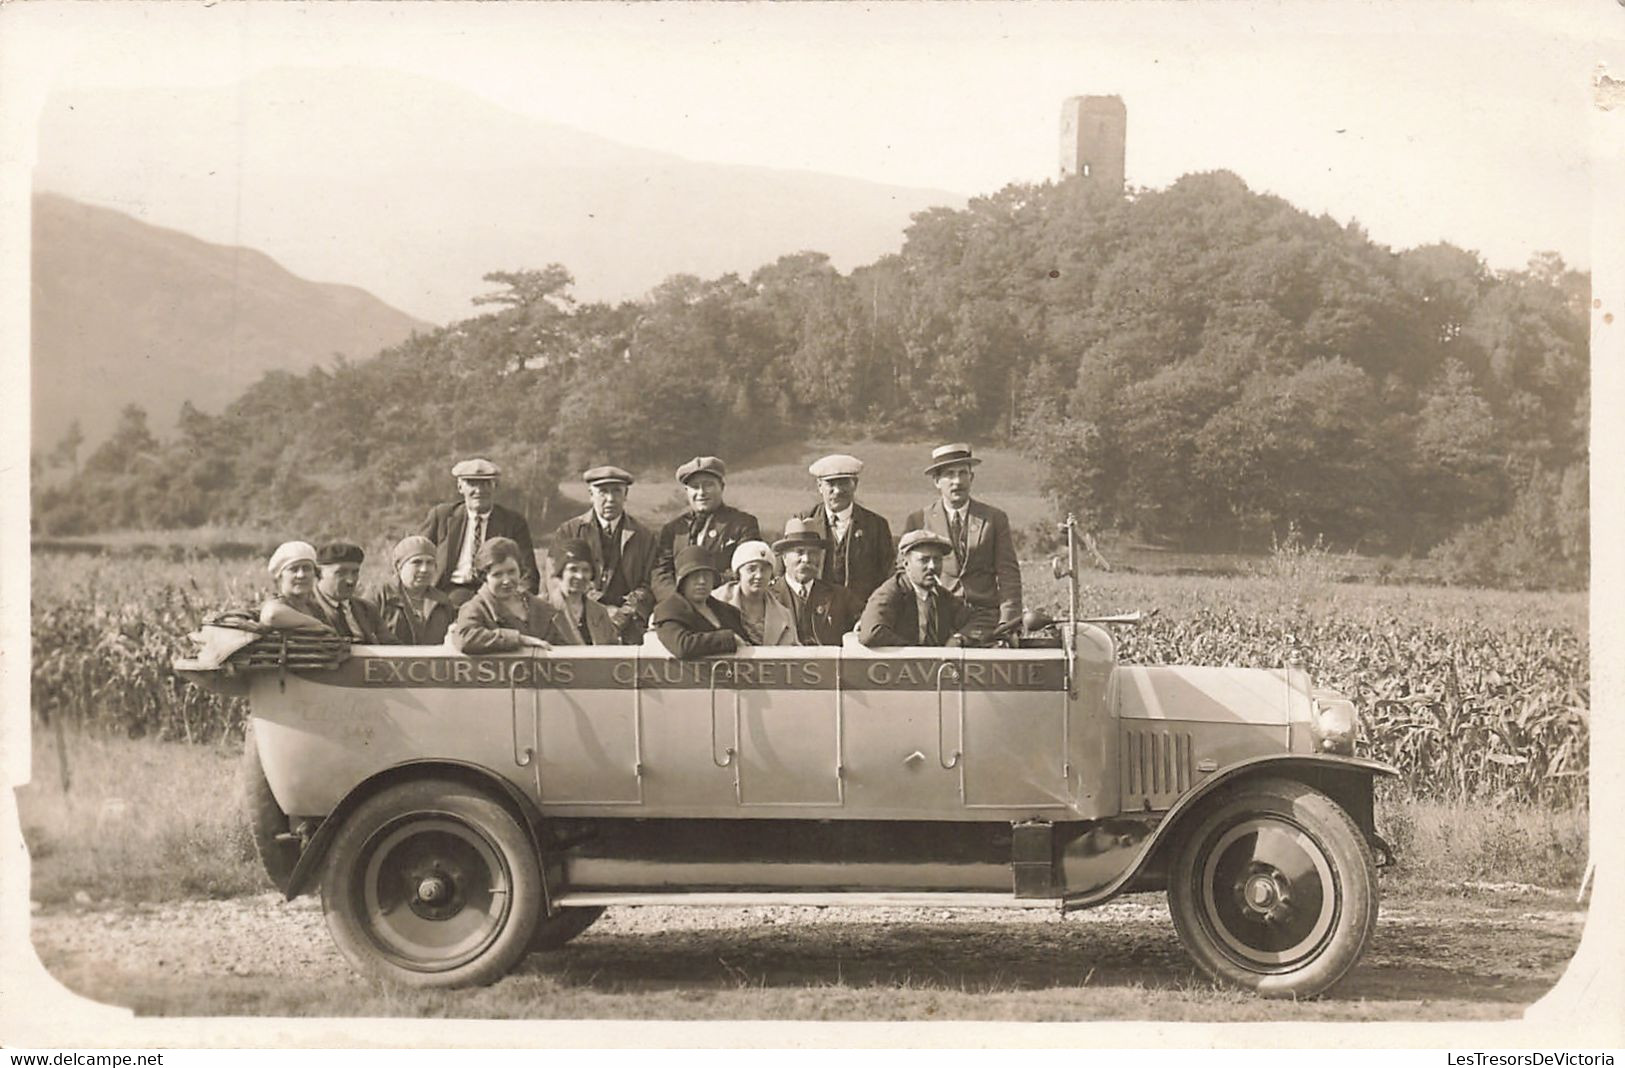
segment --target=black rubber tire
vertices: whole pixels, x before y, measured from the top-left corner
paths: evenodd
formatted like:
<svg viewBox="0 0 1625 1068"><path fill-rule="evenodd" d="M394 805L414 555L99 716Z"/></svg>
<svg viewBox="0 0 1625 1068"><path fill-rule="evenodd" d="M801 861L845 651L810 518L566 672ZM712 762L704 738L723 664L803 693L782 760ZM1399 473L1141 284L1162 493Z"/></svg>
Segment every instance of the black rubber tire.
<svg viewBox="0 0 1625 1068"><path fill-rule="evenodd" d="M581 934L602 916L605 910L603 906L565 907L555 916L539 919L529 947L531 952L542 952L560 948Z"/></svg>
<svg viewBox="0 0 1625 1068"><path fill-rule="evenodd" d="M1363 954L1377 923L1379 889L1374 859L1365 838L1348 814L1325 794L1292 780L1259 778L1220 790L1183 834L1171 867L1168 894L1170 913L1183 944L1202 969L1217 980L1269 997L1308 998L1321 994L1342 979Z"/></svg>
<svg viewBox="0 0 1625 1068"><path fill-rule="evenodd" d="M288 833L290 829L289 817L279 806L266 779L251 724L245 727L244 753L239 765L239 808L255 853L272 885L280 892L285 893L302 850L298 840L278 840L277 836Z"/></svg>
<svg viewBox="0 0 1625 1068"><path fill-rule="evenodd" d="M348 816L331 844L322 884L322 902L329 930L342 954L362 973L414 988L451 988L490 984L507 974L528 953L542 908L542 880L534 847L524 826L502 803L478 789L456 781L424 779L394 785L365 800Z"/></svg>

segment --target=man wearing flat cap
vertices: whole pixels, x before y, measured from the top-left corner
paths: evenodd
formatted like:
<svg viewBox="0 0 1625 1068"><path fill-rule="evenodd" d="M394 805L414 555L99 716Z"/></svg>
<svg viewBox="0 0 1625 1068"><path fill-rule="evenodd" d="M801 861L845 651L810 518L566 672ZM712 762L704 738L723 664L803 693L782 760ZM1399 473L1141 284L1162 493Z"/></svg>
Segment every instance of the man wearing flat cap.
<svg viewBox="0 0 1625 1068"><path fill-rule="evenodd" d="M488 459L476 458L460 461L452 468L461 500L434 505L418 533L434 543L436 559L434 587L447 593L453 604L459 606L471 598L480 586L473 562L482 544L493 536L512 539L519 548L523 586L533 594L539 591L539 574L527 522L522 515L493 502L501 470Z"/></svg>
<svg viewBox="0 0 1625 1068"><path fill-rule="evenodd" d="M853 629L864 606L847 587L824 580L820 575L823 568L826 542L816 523L809 519L794 517L786 522L784 537L773 543L772 549L781 557L785 580L772 592L788 610L793 621L794 645L841 645L842 636Z"/></svg>
<svg viewBox="0 0 1625 1068"><path fill-rule="evenodd" d="M555 534L555 544L561 546L576 540L587 544L596 570L594 598L606 609L623 642L638 645L655 601L652 582L657 552L656 534L624 510L634 476L619 467L608 465L591 468L582 474L590 496L590 509L561 523Z"/></svg>
<svg viewBox="0 0 1625 1068"><path fill-rule="evenodd" d="M447 594L432 585L436 562L434 544L422 535L412 535L400 540L391 551L392 575L362 598L378 616L385 640L393 644L412 645L437 645L442 643L450 626L455 622L456 610Z"/></svg>
<svg viewBox="0 0 1625 1068"><path fill-rule="evenodd" d="M854 456L834 453L816 461L807 469L817 482L821 501L802 513L801 517L812 521L826 545L820 576L826 582L846 587L861 604L895 569L896 561L890 526L882 516L856 503L855 494L863 463Z"/></svg>
<svg viewBox="0 0 1625 1068"><path fill-rule="evenodd" d="M324 621L342 636L364 644L392 644L392 636L387 633L378 614L371 604L355 597L364 553L359 546L344 542L331 542L319 546L316 559L318 574L315 590L315 605Z"/></svg>
<svg viewBox="0 0 1625 1068"><path fill-rule="evenodd" d="M657 557L652 582L656 603L662 602L676 592L675 556L688 546L697 546L716 560L729 561L738 545L745 541L760 540L759 525L756 517L724 503L725 467L722 460L713 456L696 456L683 464L676 470L676 479L684 486L690 505L688 510L662 527L657 538Z"/></svg>
<svg viewBox="0 0 1625 1068"><path fill-rule="evenodd" d="M939 579L951 546L946 538L930 530L916 529L904 534L899 543L903 569L878 587L865 605L858 626L859 640L867 647L898 646L956 646L964 644L975 628L970 609L962 597L944 588Z"/></svg>
<svg viewBox="0 0 1625 1068"><path fill-rule="evenodd" d="M951 549L943 561L941 585L964 596L978 625L987 629L1021 619L1023 605L1020 569L1006 512L971 497L974 467L980 463L966 443L954 443L935 448L925 472L935 482L939 495L930 506L909 516L905 526L910 530L928 530L946 538Z"/></svg>

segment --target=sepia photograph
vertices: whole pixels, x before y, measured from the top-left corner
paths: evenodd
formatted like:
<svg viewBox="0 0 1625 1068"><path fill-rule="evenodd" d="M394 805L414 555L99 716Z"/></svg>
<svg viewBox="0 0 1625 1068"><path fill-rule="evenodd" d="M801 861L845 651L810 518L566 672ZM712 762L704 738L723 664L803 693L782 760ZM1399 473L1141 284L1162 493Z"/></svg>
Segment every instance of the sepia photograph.
<svg viewBox="0 0 1625 1068"><path fill-rule="evenodd" d="M0 1042L10 1047L1091 1045L1619 1048L1622 1042L1618 730L1591 717L1619 703L1619 330L1625 287L1625 2L1441 3L37 3L0 6L0 287L8 392L1 616Z"/></svg>

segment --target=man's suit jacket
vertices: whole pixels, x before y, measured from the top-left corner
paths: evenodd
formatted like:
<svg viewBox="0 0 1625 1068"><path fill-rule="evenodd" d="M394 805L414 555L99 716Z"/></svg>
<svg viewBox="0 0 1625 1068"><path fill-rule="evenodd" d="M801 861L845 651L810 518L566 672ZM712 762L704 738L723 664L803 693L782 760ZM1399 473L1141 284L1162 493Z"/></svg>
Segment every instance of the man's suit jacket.
<svg viewBox="0 0 1625 1068"><path fill-rule="evenodd" d="M436 545L436 571L433 585L440 590L449 590L452 586L451 575L457 565L467 528L468 516L466 505L462 500L434 505L417 533L430 539ZM531 594L539 591L539 573L528 525L523 516L500 505L493 505L486 522L484 538L505 537L517 542L520 554L520 563L526 588Z"/></svg>
<svg viewBox="0 0 1625 1068"><path fill-rule="evenodd" d="M802 513L801 517L813 520L826 540L826 549L821 577L824 581L844 586L851 591L861 605L876 588L896 571L896 548L888 522L880 515L854 502L845 540L837 544L829 524L826 509L821 501Z"/></svg>
<svg viewBox="0 0 1625 1068"><path fill-rule="evenodd" d="M712 597L708 599L708 606L723 625L719 628L714 626L683 596L675 594L658 603L652 616L652 624L660 641L672 655L680 659L693 659L708 656L732 654L736 649L734 634L747 641L742 622L735 608Z"/></svg>
<svg viewBox="0 0 1625 1068"><path fill-rule="evenodd" d="M432 605L426 617L419 614L419 602L409 598L397 579L371 590L364 599L378 615L384 631L390 635L394 644L411 645L437 645L442 643L449 628L455 620L457 611L444 592L431 587L427 592Z"/></svg>
<svg viewBox="0 0 1625 1068"><path fill-rule="evenodd" d="M942 584L950 590L961 593L973 609L998 608L1000 623L1019 619L1022 614L1022 593L1020 569L1012 541L1008 516L1001 510L972 498L967 507L965 546L948 555L943 561ZM943 501L939 498L927 508L908 517L907 530L927 529L951 539L948 516Z"/></svg>
<svg viewBox="0 0 1625 1068"><path fill-rule="evenodd" d="M556 530L556 546L573 539L587 543L595 562L598 575L596 586L600 603L612 607L625 605L631 609L635 619L635 632L643 629L655 603L652 581L657 554L656 534L629 514L623 514L619 528L620 560L614 569L606 569L596 517L591 509L567 520Z"/></svg>
<svg viewBox="0 0 1625 1068"><path fill-rule="evenodd" d="M724 572L729 570L733 552L741 542L760 539L758 520L755 516L724 504L712 512L702 540L702 546ZM657 559L653 573L652 587L658 604L676 593L674 557L693 542L692 532L700 517L691 510L664 524L659 533Z"/></svg>
<svg viewBox="0 0 1625 1068"><path fill-rule="evenodd" d="M352 614L361 630L361 634L351 634L352 639L364 644L395 644L393 636L384 625L376 609L371 603L359 596L352 596L349 602ZM347 627L338 622L339 611L337 603L330 600L318 589L311 599L314 607L319 611L321 619L340 634L346 633Z"/></svg>
<svg viewBox="0 0 1625 1068"><path fill-rule="evenodd" d="M792 619L793 627L791 640L785 644L808 645L841 645L843 635L851 631L862 613L864 604L846 587L815 578L809 587L806 601L797 598L786 580L770 588L770 595L783 605Z"/></svg>
<svg viewBox="0 0 1625 1068"><path fill-rule="evenodd" d="M915 589L904 574L898 573L875 590L864 607L858 626L859 641L869 647L925 644ZM938 644L946 644L947 639L957 633L963 638L963 630L971 620L971 611L963 598L939 585L933 589L938 621Z"/></svg>

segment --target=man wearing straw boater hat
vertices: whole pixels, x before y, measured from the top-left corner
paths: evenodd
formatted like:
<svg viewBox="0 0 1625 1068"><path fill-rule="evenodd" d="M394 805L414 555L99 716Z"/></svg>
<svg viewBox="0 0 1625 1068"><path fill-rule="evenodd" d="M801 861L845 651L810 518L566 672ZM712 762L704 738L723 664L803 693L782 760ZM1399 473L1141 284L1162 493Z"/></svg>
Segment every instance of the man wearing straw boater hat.
<svg viewBox="0 0 1625 1068"><path fill-rule="evenodd" d="M852 630L864 606L845 586L829 582L820 577L824 561L826 541L814 520L794 517L786 522L784 536L771 546L783 562L784 580L773 592L789 611L794 623L794 645L840 645L844 634Z"/></svg>
<svg viewBox="0 0 1625 1068"><path fill-rule="evenodd" d="M418 533L435 543L436 569L433 585L448 594L453 604L459 606L471 598L480 586L473 562L485 540L501 536L513 540L519 548L522 584L531 594L539 590L539 575L528 524L522 515L493 502L501 472L495 463L483 458L472 458L457 463L450 472L456 478L460 500L434 505Z"/></svg>
<svg viewBox="0 0 1625 1068"><path fill-rule="evenodd" d="M594 599L606 608L624 643L638 644L655 602L651 581L657 554L656 534L626 511L626 501L634 478L628 471L612 465L589 468L582 477L588 488L591 506L587 511L564 521L555 532L555 544L561 546L576 540L584 542L591 553L596 570Z"/></svg>
<svg viewBox="0 0 1625 1068"><path fill-rule="evenodd" d="M1003 511L971 497L974 467L980 463L966 443L952 443L935 448L925 473L935 481L939 495L928 508L910 515L905 525L908 530L929 530L949 540L950 551L943 561L941 584L948 590L960 593L972 610L974 625L986 629L1020 620L1023 607L1020 569L1013 544L1008 517Z"/></svg>
<svg viewBox="0 0 1625 1068"><path fill-rule="evenodd" d="M863 464L857 457L835 453L815 461L808 469L818 485L821 501L802 513L802 517L812 521L826 545L820 576L825 581L849 589L860 604L896 569L896 555L890 527L885 518L855 502L855 495Z"/></svg>

